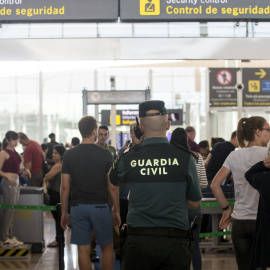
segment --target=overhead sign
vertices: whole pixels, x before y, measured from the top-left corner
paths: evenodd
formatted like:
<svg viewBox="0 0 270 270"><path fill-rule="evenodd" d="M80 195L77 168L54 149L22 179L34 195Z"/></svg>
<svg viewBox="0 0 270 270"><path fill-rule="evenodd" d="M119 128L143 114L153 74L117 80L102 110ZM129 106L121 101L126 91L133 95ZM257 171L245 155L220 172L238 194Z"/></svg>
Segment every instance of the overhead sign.
<svg viewBox="0 0 270 270"><path fill-rule="evenodd" d="M68 22L81 21L116 21L118 18L118 0L44 0L0 0L0 23L21 22L55 22L64 21Z"/></svg>
<svg viewBox="0 0 270 270"><path fill-rule="evenodd" d="M116 124L117 126L124 125L131 125L133 121L136 121L136 117L139 117L139 111L137 110L117 110L116 115ZM111 111L109 110L102 110L101 113L101 121L102 125L110 126L111 124Z"/></svg>
<svg viewBox="0 0 270 270"><path fill-rule="evenodd" d="M247 107L264 106L270 106L270 68L243 68L242 71L242 80L245 87L244 86L243 95L243 106Z"/></svg>
<svg viewBox="0 0 270 270"><path fill-rule="evenodd" d="M209 103L210 107L220 107L237 106L237 91L235 88L236 82L236 77L237 71L240 69L234 68L213 68L209 69L209 89L210 87L209 96Z"/></svg>
<svg viewBox="0 0 270 270"><path fill-rule="evenodd" d="M267 0L120 0L120 16L122 21L200 21L205 20L209 21L244 20L269 20L270 12L270 2Z"/></svg>
<svg viewBox="0 0 270 270"><path fill-rule="evenodd" d="M132 122L136 121L136 117L140 118L139 117L139 111L137 110L117 110L116 117L116 125L120 126L121 125L130 125L133 123ZM167 110L168 114L168 118L171 122L171 125L182 125L183 123L183 110L181 109L175 109L177 110L169 109L171 110ZM111 124L111 111L109 110L102 110L101 113L101 121L102 125L110 126Z"/></svg>
<svg viewBox="0 0 270 270"><path fill-rule="evenodd" d="M148 100L150 100L150 90L129 90L127 91L87 91L87 103L90 104L97 104L95 105L102 104L138 104Z"/></svg>

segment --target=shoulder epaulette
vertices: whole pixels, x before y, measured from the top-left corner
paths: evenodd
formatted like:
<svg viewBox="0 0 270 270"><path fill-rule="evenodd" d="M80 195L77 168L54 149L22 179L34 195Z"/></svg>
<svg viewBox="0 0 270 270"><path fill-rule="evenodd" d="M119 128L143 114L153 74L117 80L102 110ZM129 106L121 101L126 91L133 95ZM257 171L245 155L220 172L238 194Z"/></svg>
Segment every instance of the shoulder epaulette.
<svg viewBox="0 0 270 270"><path fill-rule="evenodd" d="M132 146L126 149L129 149L129 151L125 152L126 150L119 156L118 155L118 159L124 155L125 155L131 152L132 151L137 151L140 147L141 149L141 145L140 144L138 145Z"/></svg>
<svg viewBox="0 0 270 270"><path fill-rule="evenodd" d="M129 151L130 152L131 151L135 151L135 152L139 150L142 146L141 144L137 144L133 146L132 146Z"/></svg>

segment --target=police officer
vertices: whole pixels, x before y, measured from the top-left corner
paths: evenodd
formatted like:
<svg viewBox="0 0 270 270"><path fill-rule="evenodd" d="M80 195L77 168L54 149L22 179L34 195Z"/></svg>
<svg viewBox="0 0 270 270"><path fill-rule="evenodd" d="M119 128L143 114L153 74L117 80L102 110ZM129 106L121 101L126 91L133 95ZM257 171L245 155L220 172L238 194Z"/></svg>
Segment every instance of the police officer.
<svg viewBox="0 0 270 270"><path fill-rule="evenodd" d="M166 131L170 129L170 124L164 102L156 100L143 102L139 106L140 126L145 138L141 146L137 146L122 156L114 165L111 171L110 176L112 184L119 185L126 183L130 183L129 209L127 219L128 226L124 254L122 262L122 269L127 270L139 270L143 269L152 270L165 269L176 270L185 270L190 269L191 255L188 246L188 219L187 208L198 208L202 197L196 171L195 164L190 152L169 144L166 135Z"/></svg>

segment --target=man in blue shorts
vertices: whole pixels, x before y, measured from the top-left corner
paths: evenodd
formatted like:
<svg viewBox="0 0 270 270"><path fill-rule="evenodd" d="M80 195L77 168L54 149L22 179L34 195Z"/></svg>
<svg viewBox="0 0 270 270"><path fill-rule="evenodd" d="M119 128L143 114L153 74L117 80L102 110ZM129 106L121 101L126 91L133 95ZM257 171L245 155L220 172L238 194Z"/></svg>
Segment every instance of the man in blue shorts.
<svg viewBox="0 0 270 270"><path fill-rule="evenodd" d="M76 244L78 247L78 257L80 270L87 270L91 269L90 255L90 248L91 230L94 229L97 241L100 246L102 255L101 264L101 269L113 270L114 259L113 256L113 245L111 209L108 200L110 195L114 210L113 214L115 225L119 227L121 223L119 209L119 189L112 185L108 179L108 174L113 162L113 158L109 150L103 148L95 144L97 132L97 124L96 119L90 116L84 116L79 122L79 129L83 139L82 143L67 151L63 157L61 192L62 215L61 222L61 227L65 230L69 222L68 210L68 202L70 187L72 191L71 198L71 221L72 225L71 240L71 244Z"/></svg>

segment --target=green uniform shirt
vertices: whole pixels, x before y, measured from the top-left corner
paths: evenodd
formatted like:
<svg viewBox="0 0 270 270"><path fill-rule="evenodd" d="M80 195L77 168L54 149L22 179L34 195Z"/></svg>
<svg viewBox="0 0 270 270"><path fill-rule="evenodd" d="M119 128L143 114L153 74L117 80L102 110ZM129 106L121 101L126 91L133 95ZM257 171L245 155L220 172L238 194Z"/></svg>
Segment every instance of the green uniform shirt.
<svg viewBox="0 0 270 270"><path fill-rule="evenodd" d="M138 147L131 151L121 156L117 170L118 184L113 179L111 183L120 185L124 183L130 183L129 209L127 219L128 225L132 227L172 227L187 230L189 226L188 221L187 204L186 200L198 201L202 198L194 160L189 152L178 148L168 143L167 138L155 138L144 139L142 146Z"/></svg>
<svg viewBox="0 0 270 270"><path fill-rule="evenodd" d="M115 160L116 156L116 150L113 146L106 144L105 148L109 150L112 154Z"/></svg>

